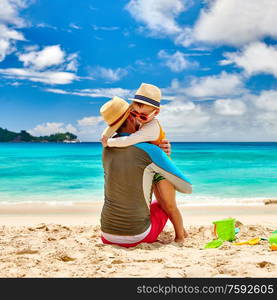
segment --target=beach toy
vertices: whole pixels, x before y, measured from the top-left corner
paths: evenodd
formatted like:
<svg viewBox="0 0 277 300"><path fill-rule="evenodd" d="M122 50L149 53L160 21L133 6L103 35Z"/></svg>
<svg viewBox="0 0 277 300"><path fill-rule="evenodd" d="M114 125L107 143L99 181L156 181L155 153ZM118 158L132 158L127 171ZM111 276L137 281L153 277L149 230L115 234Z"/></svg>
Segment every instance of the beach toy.
<svg viewBox="0 0 277 300"><path fill-rule="evenodd" d="M276 251L277 249L277 230L273 232L268 239L270 246L269 246L271 250Z"/></svg>
<svg viewBox="0 0 277 300"><path fill-rule="evenodd" d="M272 244L276 244L277 246L277 233L273 233L268 239L269 243Z"/></svg>
<svg viewBox="0 0 277 300"><path fill-rule="evenodd" d="M252 239L249 239L251 240L241 242L233 243L235 245L255 245L259 243L261 239L262 238L256 238Z"/></svg>
<svg viewBox="0 0 277 300"><path fill-rule="evenodd" d="M204 247L204 249L211 248L216 248L220 247L223 243L224 242L223 240L219 238L220 239L217 239L207 243Z"/></svg>
<svg viewBox="0 0 277 300"><path fill-rule="evenodd" d="M231 218L227 218L229 219L225 219L213 222L214 226L214 232L218 238L222 239L224 241L231 241L235 240L235 219Z"/></svg>
<svg viewBox="0 0 277 300"><path fill-rule="evenodd" d="M276 251L277 249L277 244L271 244L270 247L271 250Z"/></svg>

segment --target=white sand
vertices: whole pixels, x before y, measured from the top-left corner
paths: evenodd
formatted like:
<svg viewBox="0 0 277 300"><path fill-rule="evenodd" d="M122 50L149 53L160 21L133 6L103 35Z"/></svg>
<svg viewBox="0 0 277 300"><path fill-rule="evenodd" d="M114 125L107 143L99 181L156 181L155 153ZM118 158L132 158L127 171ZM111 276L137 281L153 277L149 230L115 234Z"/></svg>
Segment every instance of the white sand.
<svg viewBox="0 0 277 300"><path fill-rule="evenodd" d="M79 204L71 206L27 205L0 205L0 277L277 277L277 252L269 249L267 241L262 241L257 245L252 246L248 245L236 246L229 242L225 242L219 249L203 249L204 245L213 239L212 230L212 221L232 217L241 222L240 231L237 235L237 241L247 240L256 237L268 237L272 231L277 230L277 205L268 205L256 207L181 207L184 223L189 235L184 244L180 245L173 242L169 244L154 243L150 244L143 244L128 249L117 246L103 245L100 239L100 232L99 219L102 204ZM169 220L164 231L160 236L160 240L169 241L173 239L174 234L172 225Z"/></svg>

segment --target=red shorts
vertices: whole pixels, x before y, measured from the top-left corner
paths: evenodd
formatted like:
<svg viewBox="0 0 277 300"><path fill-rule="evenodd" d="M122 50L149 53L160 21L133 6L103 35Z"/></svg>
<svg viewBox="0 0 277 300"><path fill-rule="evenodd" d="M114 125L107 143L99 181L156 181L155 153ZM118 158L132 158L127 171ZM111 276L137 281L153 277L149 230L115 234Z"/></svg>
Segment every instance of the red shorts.
<svg viewBox="0 0 277 300"><path fill-rule="evenodd" d="M118 243L114 243L107 240L102 236L101 237L103 243L106 244L111 244L118 245L124 247L133 247L141 243L151 243L156 242L159 235L162 231L168 219L168 216L164 211L156 200L153 200L150 206L150 215L151 227L150 231L146 237L142 240L135 243L128 244Z"/></svg>

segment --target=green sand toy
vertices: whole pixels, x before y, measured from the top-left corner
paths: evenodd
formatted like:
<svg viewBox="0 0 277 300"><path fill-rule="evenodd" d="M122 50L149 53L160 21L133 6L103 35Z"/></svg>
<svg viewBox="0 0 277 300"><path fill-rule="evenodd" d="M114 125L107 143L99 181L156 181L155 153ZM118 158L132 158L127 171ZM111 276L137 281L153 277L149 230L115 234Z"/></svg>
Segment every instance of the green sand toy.
<svg viewBox="0 0 277 300"><path fill-rule="evenodd" d="M215 229L214 232L216 233L217 237L223 240L224 241L231 241L235 240L235 219L231 218L227 218L229 219L218 220L220 221L214 221L213 224L215 225Z"/></svg>
<svg viewBox="0 0 277 300"><path fill-rule="evenodd" d="M211 248L216 248L220 247L223 243L224 242L223 240L219 238L220 239L217 239L207 243L204 247L204 249Z"/></svg>
<svg viewBox="0 0 277 300"><path fill-rule="evenodd" d="M235 240L235 234L239 233L239 228L235 228L235 219L231 218L227 218L229 219L225 219L213 222L214 226L214 233L217 237L217 239L215 239L207 243L204 247L204 249L211 248L217 248L221 246L224 242L225 241L231 241Z"/></svg>
<svg viewBox="0 0 277 300"><path fill-rule="evenodd" d="M270 249L274 251L277 251L277 231L274 231L268 239L270 245Z"/></svg>
<svg viewBox="0 0 277 300"><path fill-rule="evenodd" d="M272 244L276 244L277 246L277 233L273 233L268 239L269 242L272 246Z"/></svg>

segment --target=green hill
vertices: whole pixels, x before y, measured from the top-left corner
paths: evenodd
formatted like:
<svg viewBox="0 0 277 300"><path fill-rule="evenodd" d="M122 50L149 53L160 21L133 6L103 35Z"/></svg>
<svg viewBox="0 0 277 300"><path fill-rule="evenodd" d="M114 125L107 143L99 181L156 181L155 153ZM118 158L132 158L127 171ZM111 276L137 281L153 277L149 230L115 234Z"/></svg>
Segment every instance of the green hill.
<svg viewBox="0 0 277 300"><path fill-rule="evenodd" d="M77 136L69 132L63 133L58 133L47 136L41 136L37 137L33 136L26 131L22 130L18 133L7 130L0 127L0 142L55 142L74 141L78 141Z"/></svg>

